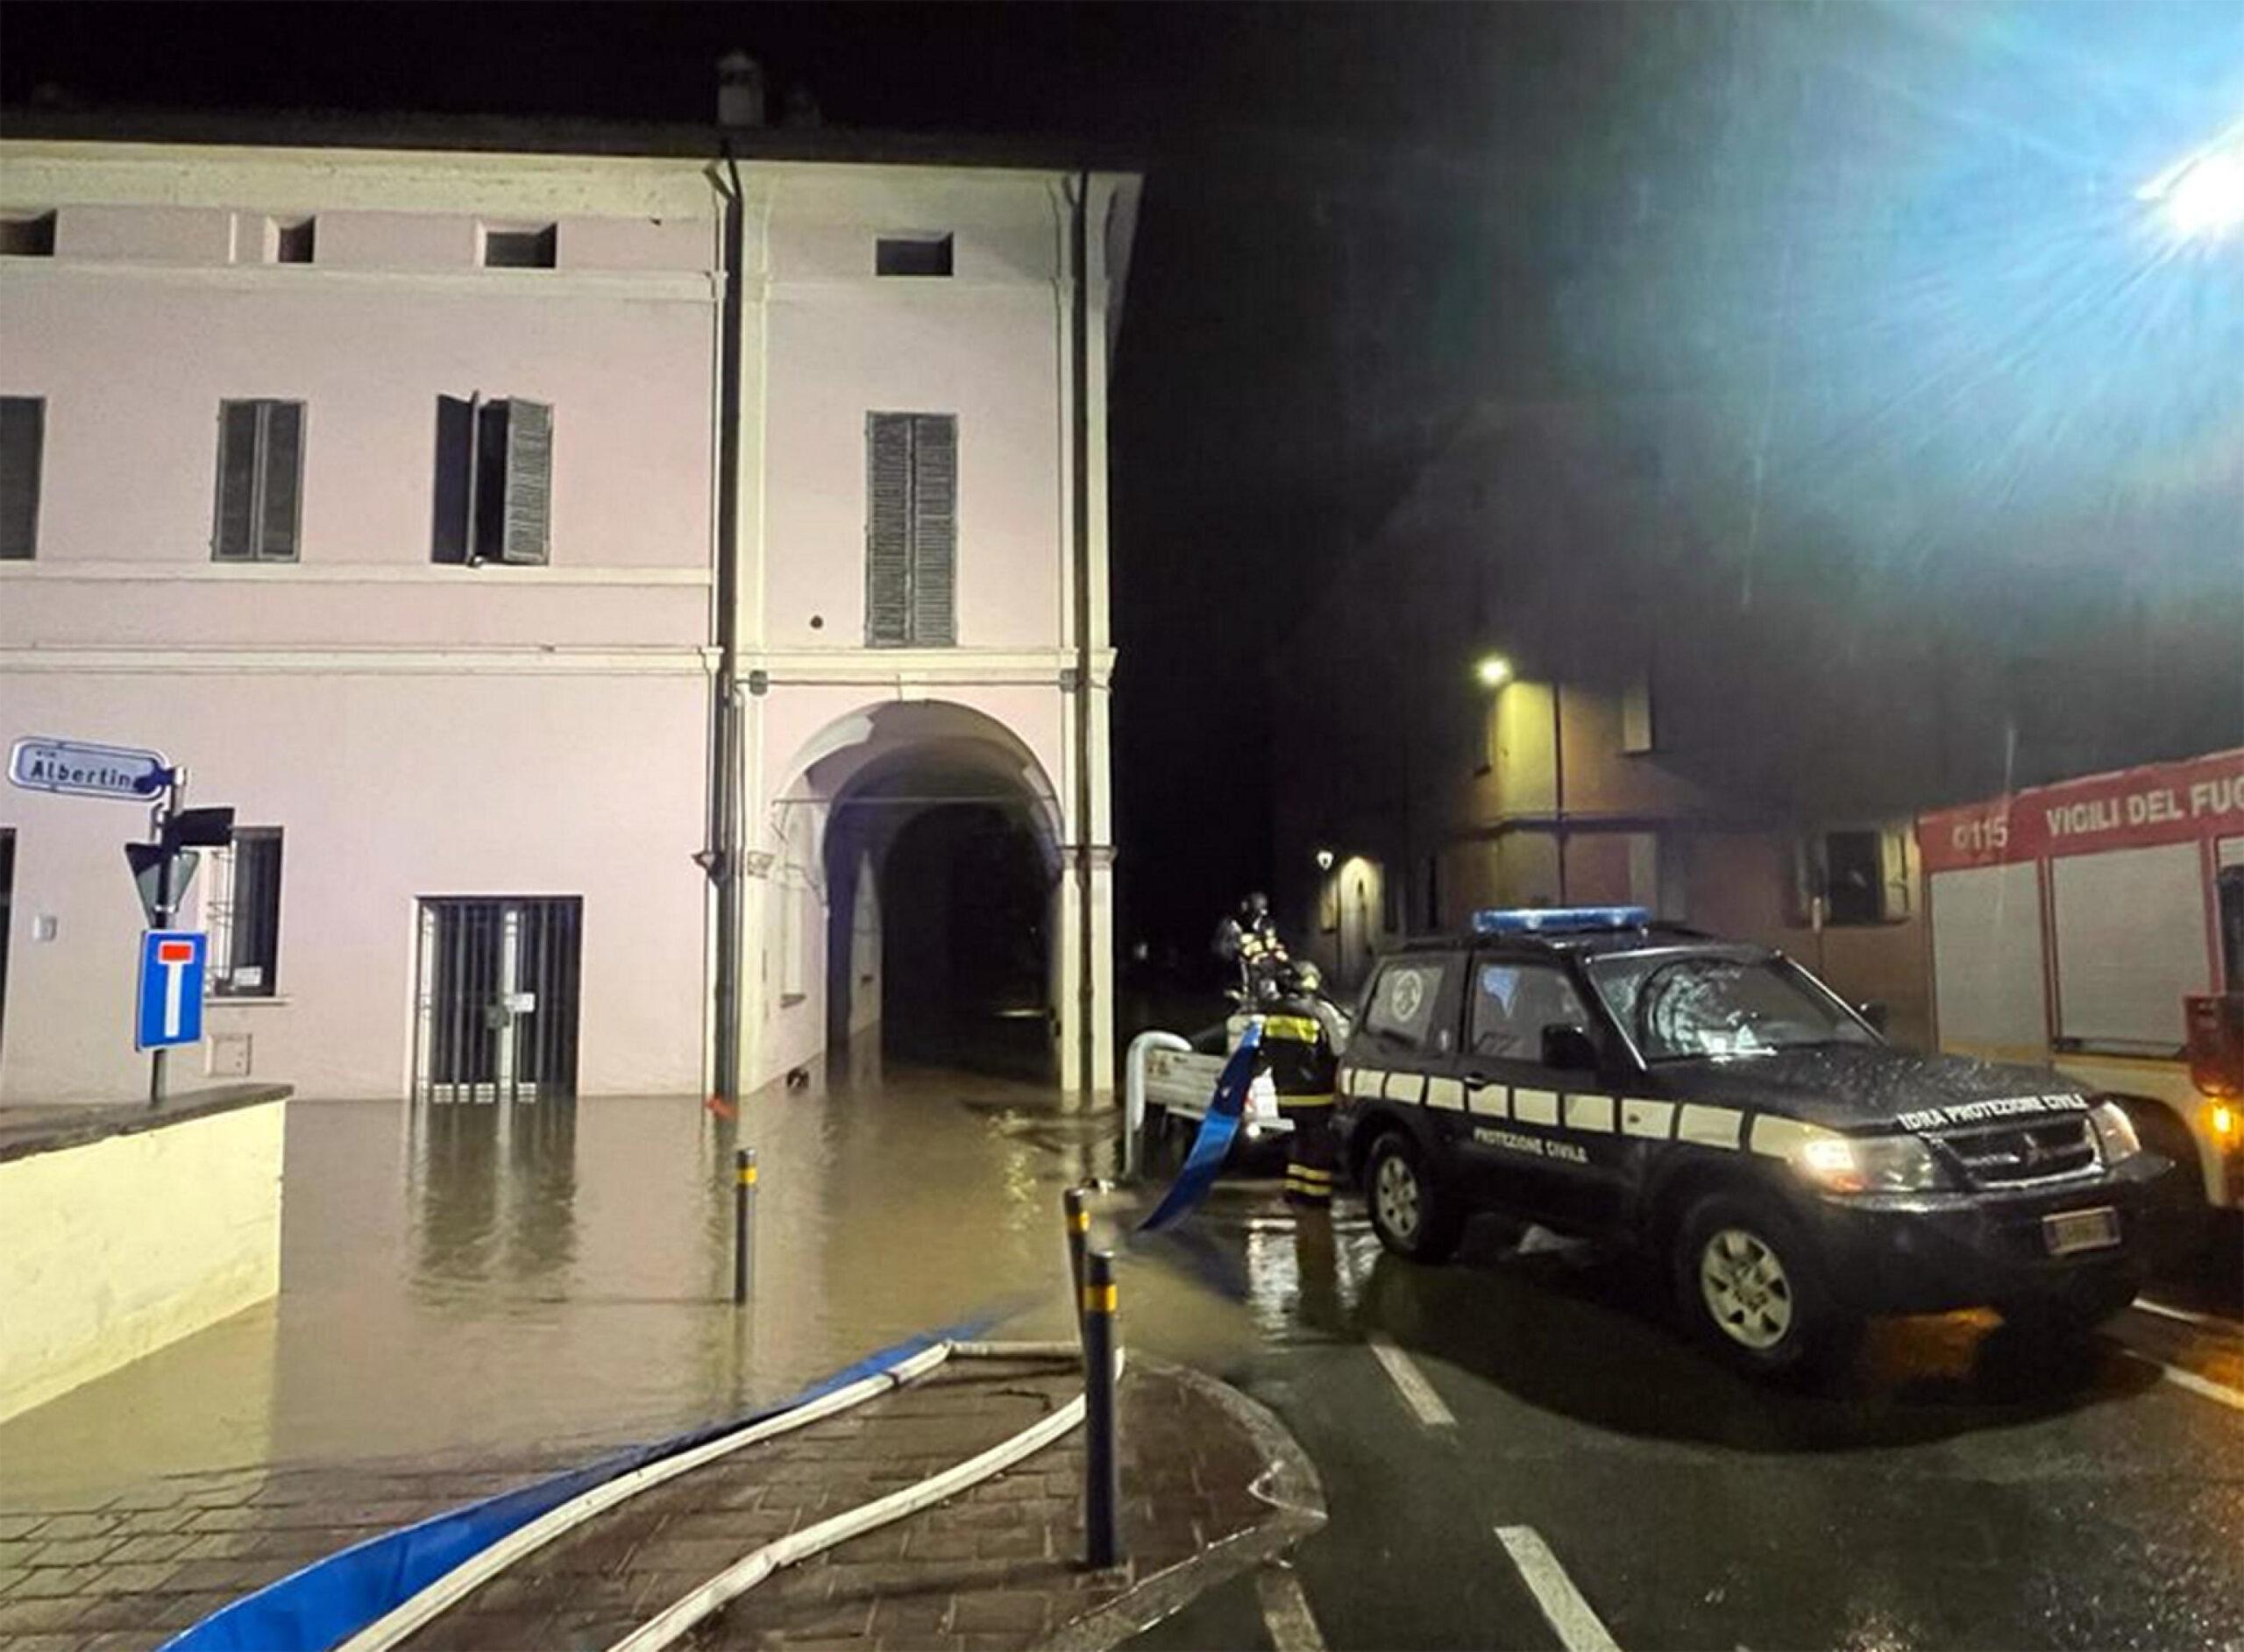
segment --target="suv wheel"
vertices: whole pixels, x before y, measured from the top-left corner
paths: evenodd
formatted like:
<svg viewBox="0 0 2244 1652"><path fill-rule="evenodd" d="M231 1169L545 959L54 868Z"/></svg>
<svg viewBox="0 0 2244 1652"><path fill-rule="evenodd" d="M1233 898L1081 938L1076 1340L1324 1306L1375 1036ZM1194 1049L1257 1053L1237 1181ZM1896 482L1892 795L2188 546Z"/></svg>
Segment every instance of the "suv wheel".
<svg viewBox="0 0 2244 1652"><path fill-rule="evenodd" d="M1382 1135L1373 1147L1365 1174L1365 1195L1371 1223L1383 1244L1390 1250L1417 1261L1438 1262L1445 1259L1456 1248L1463 1219L1452 1199L1426 1172L1424 1158L1415 1143L1399 1132Z"/></svg>
<svg viewBox="0 0 2244 1652"><path fill-rule="evenodd" d="M1681 1224L1674 1260L1679 1301L1695 1333L1735 1366L1753 1375L1773 1377L1803 1373L1828 1363L1849 1346L1857 1322L1837 1306L1807 1239L1773 1202L1717 1193L1693 1206Z"/></svg>

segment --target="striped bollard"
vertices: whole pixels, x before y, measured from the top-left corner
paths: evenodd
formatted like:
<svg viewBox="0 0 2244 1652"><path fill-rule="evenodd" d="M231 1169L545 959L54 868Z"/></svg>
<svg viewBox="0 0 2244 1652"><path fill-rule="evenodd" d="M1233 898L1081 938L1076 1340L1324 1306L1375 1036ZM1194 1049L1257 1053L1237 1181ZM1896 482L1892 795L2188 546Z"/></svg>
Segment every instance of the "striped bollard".
<svg viewBox="0 0 2244 1652"><path fill-rule="evenodd" d="M1118 1455L1117 1447L1115 1363L1117 1297L1111 1251L1093 1249L1085 1255L1080 1298L1085 1378L1086 1425L1085 1513L1086 1567L1096 1571L1118 1564Z"/></svg>
<svg viewBox="0 0 2244 1652"><path fill-rule="evenodd" d="M1073 1185L1063 1192L1063 1213L1066 1230L1072 1291L1076 1301L1080 1324L1082 1301L1085 1281L1085 1258L1089 1237L1090 1220L1086 1200L1086 1188Z"/></svg>
<svg viewBox="0 0 2244 1652"><path fill-rule="evenodd" d="M751 1257L750 1238L757 1173L756 1152L753 1147L735 1150L733 1302L736 1305L744 1304L748 1298Z"/></svg>

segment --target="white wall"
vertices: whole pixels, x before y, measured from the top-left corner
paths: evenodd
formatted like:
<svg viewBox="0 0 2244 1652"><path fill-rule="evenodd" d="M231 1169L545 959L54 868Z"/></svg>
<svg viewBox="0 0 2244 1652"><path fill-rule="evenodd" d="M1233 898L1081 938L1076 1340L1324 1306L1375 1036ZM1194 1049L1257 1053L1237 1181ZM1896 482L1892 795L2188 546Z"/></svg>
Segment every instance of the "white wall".
<svg viewBox="0 0 2244 1652"><path fill-rule="evenodd" d="M693 1090L699 1078L704 878L689 859L701 840L707 688L699 677L348 675L0 674L0 705L11 727L157 748L190 768L190 802L235 805L239 824L284 830L278 1003L213 1003L208 1029L252 1034L252 1074L293 1084L303 1096L402 1095L408 1077L415 899L422 895L583 895L585 901L581 1088L586 1093ZM0 799L0 819L18 830L14 929L0 1095L22 1100L131 1096L145 1086L146 1059L132 1052L131 1014L140 911L120 846L146 833L146 815L134 805L11 791ZM174 1063L181 1082L201 1067L192 1053ZM39 918L55 920L53 941L32 939Z"/></svg>
<svg viewBox="0 0 2244 1652"><path fill-rule="evenodd" d="M279 1284L285 1103L274 1101L0 1163L0 1419L15 1414L275 1294Z"/></svg>

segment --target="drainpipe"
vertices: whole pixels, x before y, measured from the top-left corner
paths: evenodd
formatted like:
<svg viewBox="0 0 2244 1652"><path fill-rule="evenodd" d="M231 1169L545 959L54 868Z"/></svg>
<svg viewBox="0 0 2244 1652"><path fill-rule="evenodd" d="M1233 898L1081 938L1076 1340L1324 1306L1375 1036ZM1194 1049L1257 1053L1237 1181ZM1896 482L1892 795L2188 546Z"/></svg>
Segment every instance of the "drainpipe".
<svg viewBox="0 0 2244 1652"><path fill-rule="evenodd" d="M1073 536L1076 649L1075 741L1076 753L1075 810L1076 821L1079 913L1078 1067L1080 1088L1087 1097L1097 1089L1095 1013L1096 905L1093 892L1092 670L1089 473L1089 366L1087 226L1089 172L1077 175L1070 230L1072 263L1071 344L1075 394L1072 412Z"/></svg>
<svg viewBox="0 0 2244 1652"><path fill-rule="evenodd" d="M719 368L719 464L715 632L719 655L712 744L712 770L707 868L716 887L718 929L714 973L714 1095L721 1103L736 1107L740 1097L740 935L742 837L738 805L741 762L738 694L738 526L744 197L731 142L725 138L721 152L729 187L723 231L724 288Z"/></svg>

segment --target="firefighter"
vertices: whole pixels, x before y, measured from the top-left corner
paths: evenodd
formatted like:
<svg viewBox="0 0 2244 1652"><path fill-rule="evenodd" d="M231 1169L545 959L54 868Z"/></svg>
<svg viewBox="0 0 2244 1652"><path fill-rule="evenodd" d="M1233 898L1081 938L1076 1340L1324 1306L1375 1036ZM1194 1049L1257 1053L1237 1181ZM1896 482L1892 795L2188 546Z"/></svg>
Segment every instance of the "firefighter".
<svg viewBox="0 0 2244 1652"><path fill-rule="evenodd" d="M1236 914L1224 920L1218 930L1214 947L1218 958L1237 966L1240 976L1232 994L1249 1007L1261 1007L1276 994L1276 971L1288 961L1288 955L1269 914L1268 896L1258 891L1243 899Z"/></svg>
<svg viewBox="0 0 2244 1652"><path fill-rule="evenodd" d="M1262 1046L1282 1116L1290 1123L1284 1195L1289 1203L1320 1209L1331 1206L1338 1154L1331 1125L1338 1062L1346 1032L1338 1012L1322 997L1320 975L1313 963L1305 961L1274 971L1276 996L1263 1021Z"/></svg>

